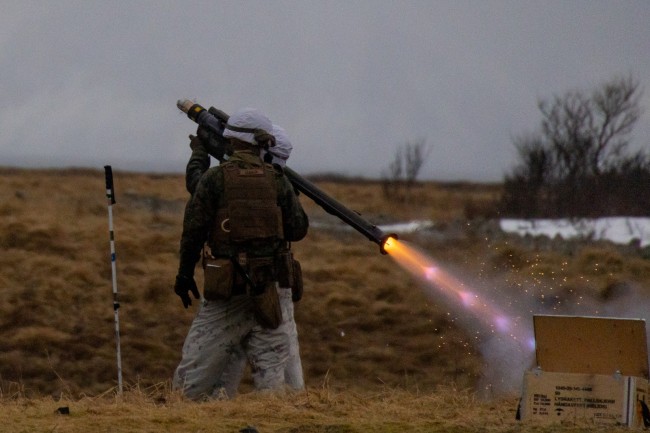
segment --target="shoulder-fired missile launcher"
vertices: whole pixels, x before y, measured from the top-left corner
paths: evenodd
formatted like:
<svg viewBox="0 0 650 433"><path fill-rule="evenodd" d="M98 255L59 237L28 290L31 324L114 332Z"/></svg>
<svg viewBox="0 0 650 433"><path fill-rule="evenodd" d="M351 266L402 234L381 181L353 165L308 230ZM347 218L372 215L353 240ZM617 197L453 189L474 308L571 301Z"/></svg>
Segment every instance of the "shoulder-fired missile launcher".
<svg viewBox="0 0 650 433"><path fill-rule="evenodd" d="M321 190L316 186L290 168L285 166L283 170L287 177L296 189L311 199L327 212L337 217L373 242L379 244L381 254L386 254L385 245L390 238L397 239L397 234L386 234L375 225L362 218L360 214L348 208ZM226 113L213 107L206 109L199 104L186 99L177 100L177 107L188 115L190 119L216 136L223 139L224 126L227 122L229 117ZM220 161L224 160L226 151L221 144L224 140L215 140L207 150L211 155Z"/></svg>

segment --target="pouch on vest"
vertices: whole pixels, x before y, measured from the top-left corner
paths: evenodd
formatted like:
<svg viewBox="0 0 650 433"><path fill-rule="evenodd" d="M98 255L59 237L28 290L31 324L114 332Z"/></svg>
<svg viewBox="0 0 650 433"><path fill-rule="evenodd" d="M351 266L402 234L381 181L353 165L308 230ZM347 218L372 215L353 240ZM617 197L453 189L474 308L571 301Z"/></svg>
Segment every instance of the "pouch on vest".
<svg viewBox="0 0 650 433"><path fill-rule="evenodd" d="M292 297L292 302L297 302L301 300L303 293L303 282L301 266L299 260L292 259L293 279L293 284L291 285Z"/></svg>
<svg viewBox="0 0 650 433"><path fill-rule="evenodd" d="M265 288L261 294L251 296L254 315L258 323L263 327L269 329L277 329L282 322L282 313L275 281L267 284Z"/></svg>
<svg viewBox="0 0 650 433"><path fill-rule="evenodd" d="M277 268L278 270L278 282L280 287L285 288L291 288L292 292L292 298L293 302L297 302L302 298L303 290L303 283L301 267L299 261L295 259L290 251L278 254Z"/></svg>
<svg viewBox="0 0 650 433"><path fill-rule="evenodd" d="M273 258L249 258L248 263L249 275L253 286L249 288L253 306L253 311L256 319L262 327L270 329L277 329L282 322L282 311L280 305L275 274L275 264Z"/></svg>
<svg viewBox="0 0 650 433"><path fill-rule="evenodd" d="M292 252L289 251L277 254L277 259L276 264L278 275L277 274L279 287L283 288L287 288L292 287L294 278L293 273L293 257Z"/></svg>
<svg viewBox="0 0 650 433"><path fill-rule="evenodd" d="M206 257L203 262L204 272L204 298L209 301L222 300L228 300L232 295L234 270L232 262L228 259L214 258Z"/></svg>

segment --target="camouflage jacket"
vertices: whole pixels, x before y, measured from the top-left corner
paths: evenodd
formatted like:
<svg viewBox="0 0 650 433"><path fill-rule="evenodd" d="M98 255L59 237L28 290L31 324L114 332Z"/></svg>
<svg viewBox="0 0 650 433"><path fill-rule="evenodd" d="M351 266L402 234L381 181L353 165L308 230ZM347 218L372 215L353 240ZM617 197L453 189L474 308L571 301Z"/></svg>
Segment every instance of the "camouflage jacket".
<svg viewBox="0 0 650 433"><path fill-rule="evenodd" d="M196 135L192 140L190 144L192 153L186 167L186 189L192 196L202 175L210 166L210 156L221 161L223 155L229 151L229 147L228 139L214 134L199 126Z"/></svg>
<svg viewBox="0 0 650 433"><path fill-rule="evenodd" d="M191 156L186 167L186 188L189 193L193 195L196 188L201 177L210 167L210 157L204 146L198 146L193 149Z"/></svg>
<svg viewBox="0 0 650 433"><path fill-rule="evenodd" d="M183 232L180 245L180 257L179 274L191 277L194 273L194 268L198 260L205 242L209 240L209 232L213 225L216 218L217 211L224 203L224 183L223 168L224 164L236 164L242 168L258 167L264 164L259 156L247 151L238 151L233 154L226 163L209 169L203 174L197 184L196 189L185 210L183 225ZM276 168L277 200L282 212L284 240L289 242L301 240L306 236L309 224L308 219L290 182L280 169ZM246 251L258 256L272 255L280 249L287 242L276 242L256 246L256 251ZM214 256L232 256L235 251L215 249L215 245L210 245Z"/></svg>

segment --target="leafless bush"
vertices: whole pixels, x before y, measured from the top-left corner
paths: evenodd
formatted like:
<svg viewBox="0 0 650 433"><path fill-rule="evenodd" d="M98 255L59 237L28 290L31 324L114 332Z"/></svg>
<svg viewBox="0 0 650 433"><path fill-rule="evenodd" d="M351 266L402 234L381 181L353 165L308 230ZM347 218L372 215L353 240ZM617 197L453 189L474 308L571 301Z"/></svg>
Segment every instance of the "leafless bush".
<svg viewBox="0 0 650 433"><path fill-rule="evenodd" d="M406 201L410 195L411 190L416 183L422 167L426 161L431 151L431 146L426 144L426 140L423 137L406 143L397 148L394 158L390 163L382 175L382 187L385 197L393 200Z"/></svg>
<svg viewBox="0 0 650 433"><path fill-rule="evenodd" d="M550 101L542 100L538 104L542 117L540 130L531 134L519 136L513 140L519 156L519 163L504 180L503 211L507 214L526 217L579 217L613 215L647 215L650 193L641 180L650 178L650 156L640 151L631 155L627 151L630 141L629 137L642 112L639 102L642 94L638 81L631 77L615 78L592 91L590 95L580 91L571 91Z"/></svg>

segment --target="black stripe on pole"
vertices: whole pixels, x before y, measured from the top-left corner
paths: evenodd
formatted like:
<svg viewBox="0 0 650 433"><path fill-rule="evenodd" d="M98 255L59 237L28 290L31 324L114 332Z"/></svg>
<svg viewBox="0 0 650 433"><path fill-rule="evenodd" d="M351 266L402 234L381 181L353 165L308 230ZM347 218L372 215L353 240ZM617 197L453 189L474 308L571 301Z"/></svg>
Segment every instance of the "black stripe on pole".
<svg viewBox="0 0 650 433"><path fill-rule="evenodd" d="M116 202L115 197L115 193L114 189L112 169L110 165L106 165L105 167L104 165L105 172L106 186L107 194L107 198L110 198L111 202L111 204L115 204Z"/></svg>

